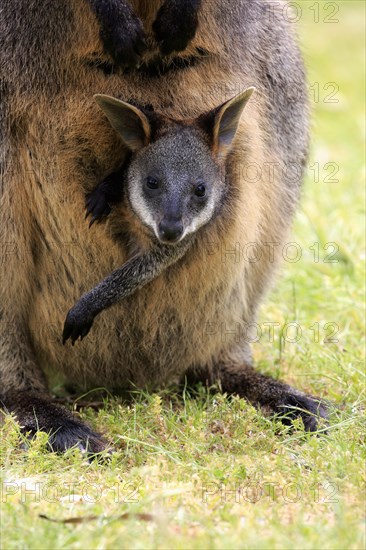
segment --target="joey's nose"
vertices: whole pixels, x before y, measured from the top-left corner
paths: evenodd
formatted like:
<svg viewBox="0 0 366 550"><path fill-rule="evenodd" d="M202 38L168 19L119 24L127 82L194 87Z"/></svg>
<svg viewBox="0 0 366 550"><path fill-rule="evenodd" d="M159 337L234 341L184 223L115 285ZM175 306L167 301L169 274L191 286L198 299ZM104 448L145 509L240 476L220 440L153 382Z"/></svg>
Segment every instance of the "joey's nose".
<svg viewBox="0 0 366 550"><path fill-rule="evenodd" d="M183 225L181 221L170 221L162 220L159 225L159 235L162 241L166 241L172 243L177 242L181 237L183 233Z"/></svg>

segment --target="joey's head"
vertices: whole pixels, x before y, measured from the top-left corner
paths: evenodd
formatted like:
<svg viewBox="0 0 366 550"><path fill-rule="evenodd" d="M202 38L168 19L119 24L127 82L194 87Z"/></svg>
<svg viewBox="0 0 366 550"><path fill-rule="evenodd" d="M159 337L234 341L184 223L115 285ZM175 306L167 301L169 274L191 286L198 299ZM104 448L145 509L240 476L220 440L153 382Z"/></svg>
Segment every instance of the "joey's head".
<svg viewBox="0 0 366 550"><path fill-rule="evenodd" d="M131 207L142 223L152 231L160 242L167 244L175 244L192 234L211 221L220 209L226 190L226 186L223 168L226 158L230 151L237 131L242 112L254 89L250 88L224 104L194 120L186 121L174 121L154 112L142 109L111 97L102 95L94 96L97 102L132 153L132 159L128 170L127 193Z"/></svg>

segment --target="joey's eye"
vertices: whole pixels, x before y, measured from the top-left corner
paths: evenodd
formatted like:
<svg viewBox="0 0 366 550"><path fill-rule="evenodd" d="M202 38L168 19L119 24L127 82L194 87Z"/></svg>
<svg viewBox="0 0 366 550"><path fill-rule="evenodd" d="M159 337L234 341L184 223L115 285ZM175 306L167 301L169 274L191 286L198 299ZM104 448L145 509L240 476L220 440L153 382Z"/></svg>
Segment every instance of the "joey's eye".
<svg viewBox="0 0 366 550"><path fill-rule="evenodd" d="M159 185L159 183L157 179L153 177L148 177L146 181L146 185L148 189L154 190L158 189Z"/></svg>
<svg viewBox="0 0 366 550"><path fill-rule="evenodd" d="M205 197L206 193L206 187L204 184L201 184L197 185L194 191L195 195L200 198L201 198Z"/></svg>

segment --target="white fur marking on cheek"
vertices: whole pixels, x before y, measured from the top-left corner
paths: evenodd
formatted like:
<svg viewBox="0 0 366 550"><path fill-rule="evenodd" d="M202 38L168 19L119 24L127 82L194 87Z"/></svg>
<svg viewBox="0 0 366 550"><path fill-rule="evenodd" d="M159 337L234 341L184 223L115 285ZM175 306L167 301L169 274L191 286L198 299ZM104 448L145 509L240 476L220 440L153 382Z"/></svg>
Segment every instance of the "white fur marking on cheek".
<svg viewBox="0 0 366 550"><path fill-rule="evenodd" d="M130 200L132 208L138 216L143 224L149 226L157 235L157 228L156 223L144 198L140 190L137 186L133 186L130 190Z"/></svg>
<svg viewBox="0 0 366 550"><path fill-rule="evenodd" d="M200 228L211 220L215 207L215 201L214 197L211 197L210 201L199 215L193 219L190 225L186 228L185 235L192 234L196 232Z"/></svg>

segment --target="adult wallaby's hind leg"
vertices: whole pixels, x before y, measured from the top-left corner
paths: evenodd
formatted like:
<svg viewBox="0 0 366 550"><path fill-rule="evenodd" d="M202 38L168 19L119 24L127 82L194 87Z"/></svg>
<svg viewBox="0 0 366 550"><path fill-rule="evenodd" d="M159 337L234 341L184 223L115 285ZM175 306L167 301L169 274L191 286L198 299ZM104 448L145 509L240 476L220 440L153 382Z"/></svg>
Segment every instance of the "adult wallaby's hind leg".
<svg viewBox="0 0 366 550"><path fill-rule="evenodd" d="M174 51L183 51L195 36L198 25L198 12L201 4L201 0L166 0L160 9L153 25L155 36L160 45L160 49L163 55L168 55Z"/></svg>
<svg viewBox="0 0 366 550"><path fill-rule="evenodd" d="M49 434L49 445L51 450L58 452L62 452L71 447L77 447L89 453L97 453L105 450L106 446L101 437L93 431L85 424L73 416L70 411L62 407L53 404L49 398L43 394L34 393L27 391L13 391L0 394L0 406L6 411L14 414L23 432L32 438L38 431L43 431Z"/></svg>
<svg viewBox="0 0 366 550"><path fill-rule="evenodd" d="M4 106L0 104L0 119L4 133L1 137L0 150L6 151L6 160L0 156L0 225L1 229L0 246L0 408L14 414L24 433L32 436L40 429L50 434L50 444L54 450L61 451L76 445L91 452L98 452L104 448L103 440L65 409L52 404L44 375L37 361L31 333L28 322L30 306L34 293L34 286L37 282L37 274L35 267L41 248L39 244L39 226L32 217L24 190L24 182L28 177L27 186L31 185L32 172L29 165L24 171L16 172L17 162L11 164L10 145ZM24 167L27 156L23 155Z"/></svg>
<svg viewBox="0 0 366 550"><path fill-rule="evenodd" d="M45 379L33 356L32 347L27 337L26 331L22 330L22 324L12 319L6 324L4 316L1 323L0 340L0 407L6 411L14 414L24 433L33 436L39 429L50 434L49 444L54 451L63 451L70 447L77 446L82 449L88 449L91 453L99 452L105 448L102 439L87 426L77 419L67 410L52 403L48 394Z"/></svg>
<svg viewBox="0 0 366 550"><path fill-rule="evenodd" d="M134 12L128 0L89 0L91 6L98 18L101 28L101 37L106 50L112 57L117 64L133 68L139 63L141 55L146 49L145 34L142 22Z"/></svg>
<svg viewBox="0 0 366 550"><path fill-rule="evenodd" d="M327 409L325 403L315 397L305 394L294 388L280 381L257 372L250 364L246 365L228 361L218 364L215 368L213 373L207 370L199 372L189 372L186 377L189 383L200 381L211 383L219 383L221 391L230 395L237 395L246 399L254 405L262 407L270 413L280 415L283 423L290 424L293 419L301 417L306 431L313 432L322 426L320 421L327 419Z"/></svg>

